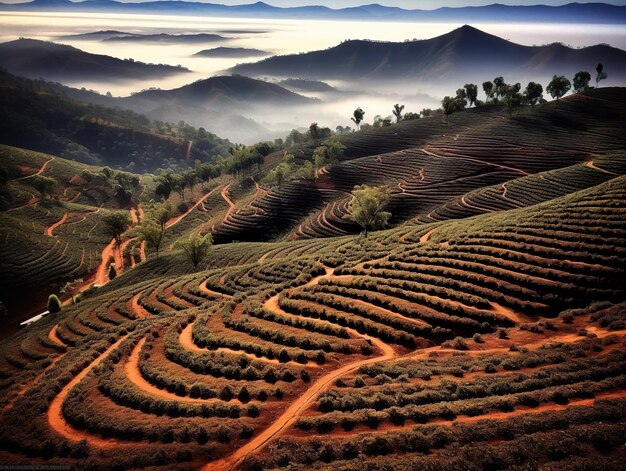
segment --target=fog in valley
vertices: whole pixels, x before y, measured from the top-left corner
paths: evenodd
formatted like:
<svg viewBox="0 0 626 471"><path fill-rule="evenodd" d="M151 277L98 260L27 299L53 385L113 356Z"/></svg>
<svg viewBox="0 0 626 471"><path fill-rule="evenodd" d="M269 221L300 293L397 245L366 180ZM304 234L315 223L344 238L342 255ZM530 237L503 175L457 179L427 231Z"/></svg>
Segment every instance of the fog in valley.
<svg viewBox="0 0 626 471"><path fill-rule="evenodd" d="M401 42L414 39L427 39L447 33L463 25L450 23L427 24L419 23L351 22L247 19L144 15L62 13L5 13L0 18L0 41L10 41L22 37L52 41L73 46L87 52L157 64L180 65L192 71L146 80L86 81L68 77L63 84L78 88L83 87L116 97L126 97L139 91L152 88L173 89L217 75L239 63L263 60L258 55L250 58L194 57L200 51L216 48L244 48L266 51L274 55L293 54L330 48L348 39L360 39ZM225 105L226 112L214 103L206 107L199 101L194 108L176 109L167 106L153 110L142 110L152 118L173 121L177 118L237 142L249 143L284 136L291 128L305 128L313 121L332 128L353 125L349 118L356 107L362 107L366 111L365 122L371 122L376 115L389 116L395 103L405 104L405 111L418 112L424 108L438 108L443 95L453 95L456 89L469 81L478 83L495 78L476 65L474 76L448 76L435 80L396 80L392 77L370 81L323 80L336 90L321 92L285 87L306 97L318 99L307 104L229 103L228 96L218 104ZM539 45L559 42L576 48L602 43L626 50L626 29L621 26L601 25L537 24L471 24L480 30L523 45ZM203 42L187 41L166 44L147 41L106 41L100 37L72 38L67 36L95 32L103 29L136 34L191 34L206 33L220 35L221 39ZM521 82L523 88L529 80L538 81L546 85L551 76L537 76L528 71L524 76L508 76L505 69L500 74L510 83ZM261 75L257 78L277 83L284 78ZM592 71L596 64L589 64L588 70ZM567 72L554 69L555 74Z"/></svg>

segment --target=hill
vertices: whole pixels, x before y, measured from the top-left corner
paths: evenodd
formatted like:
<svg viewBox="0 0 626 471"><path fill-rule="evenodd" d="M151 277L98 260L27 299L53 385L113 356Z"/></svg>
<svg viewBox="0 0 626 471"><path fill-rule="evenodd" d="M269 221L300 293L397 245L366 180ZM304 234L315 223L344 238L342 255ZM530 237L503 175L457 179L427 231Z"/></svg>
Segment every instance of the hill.
<svg viewBox="0 0 626 471"><path fill-rule="evenodd" d="M519 177L586 163L604 155L622 152L626 145L622 130L626 92L625 88L606 88L595 90L587 96L574 95L569 99L536 107L534 111L527 108L509 118L502 107L492 106L471 109L452 115L447 125L439 115L340 136L346 148L343 162L321 169L315 178L292 181L264 192L256 192L255 197L233 211L225 221L214 228L213 235L218 242L259 240L260 234L266 240L340 236L360 230L355 225L345 220L353 186L358 184L387 185L390 189L389 208L393 215L392 222L398 223L417 217L426 222L437 220L441 205L453 205L456 210L452 213L470 215L496 209L508 203L469 203L475 198L471 191L487 188L492 195L505 193ZM292 151L301 164L311 158L317 142ZM586 186L598 184L595 177L608 178L613 174L587 168ZM538 192L540 183L546 182L543 193L554 195L554 188L544 180L538 180L532 187ZM568 176L561 176L559 185L568 185ZM531 197L528 201L539 202Z"/></svg>
<svg viewBox="0 0 626 471"><path fill-rule="evenodd" d="M88 53L70 46L30 39L21 39L0 44L0 66L14 74L31 78L42 78L53 81L80 80L110 81L125 79L145 79L188 72L188 69L160 64L148 64L132 60L121 60L113 57Z"/></svg>
<svg viewBox="0 0 626 471"><path fill-rule="evenodd" d="M219 76L195 82L179 88L168 90L149 90L140 92L128 97L114 99L111 104L147 115L151 119L175 122L182 119L198 127L204 127L219 135L223 135L234 141L249 143L270 139L274 134L258 123L269 115L303 106L316 104L317 100L305 97L272 83L240 76Z"/></svg>
<svg viewBox="0 0 626 471"><path fill-rule="evenodd" d="M272 468L327 469L330 462L345 469L413 466L423 468L487 466L494 461L519 466L582 464L587 468L618 467L624 445L619 437L624 428L624 296L626 177L622 176L543 204L478 216L472 220L412 226L376 233L368 242L356 237L285 243L279 251L266 244L233 244L217 247L200 272L185 274L177 255L167 262L180 274L163 274L154 258L108 284L96 294L14 336L1 346L3 387L0 440L13 462L30 461L68 465L89 458L92 465L121 467L175 466L211 470Z"/></svg>
<svg viewBox="0 0 626 471"><path fill-rule="evenodd" d="M0 130L0 142L15 146L52 154L69 159L94 164L107 165L126 170L151 171L174 164L186 164L189 140L194 140L196 144L189 157L194 160L213 161L220 155L226 155L230 146L229 142L205 131L197 130L187 125L180 127L165 123L156 123L143 116L124 109L115 108L115 103L106 97L89 92L71 89L60 85L25 79L0 71L0 117L4 123ZM92 101L99 104L89 104L71 99L68 95L84 101ZM109 107L101 106L105 102Z"/></svg>
<svg viewBox="0 0 626 471"><path fill-rule="evenodd" d="M188 44L217 42L225 41L231 39L217 34L198 33L196 34L177 34L159 33L157 34L125 34L112 36L103 38L103 42L148 42L170 44Z"/></svg>
<svg viewBox="0 0 626 471"><path fill-rule="evenodd" d="M262 56L267 56L272 54L269 52L251 48L239 48L217 47L219 48L207 49L198 52L193 55L195 57L220 58L238 58Z"/></svg>
<svg viewBox="0 0 626 471"><path fill-rule="evenodd" d="M449 33L431 39L398 43L351 40L326 50L294 55L276 56L254 63L237 65L230 70L234 73L253 76L299 77L309 79L326 79L394 81L418 80L444 82L452 80L461 80L479 82L501 74L504 69L509 76L520 77L552 77L555 71L571 77L580 70L593 70L598 62L603 63L617 84L626 83L626 52L606 45L575 49L559 44L529 47L513 43L466 25Z"/></svg>

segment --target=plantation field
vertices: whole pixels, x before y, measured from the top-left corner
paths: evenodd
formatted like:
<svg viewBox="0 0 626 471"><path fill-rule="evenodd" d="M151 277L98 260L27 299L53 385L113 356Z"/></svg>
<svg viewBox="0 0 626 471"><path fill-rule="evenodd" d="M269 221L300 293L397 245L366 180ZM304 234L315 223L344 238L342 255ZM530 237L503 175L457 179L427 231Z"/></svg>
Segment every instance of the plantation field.
<svg viewBox="0 0 626 471"><path fill-rule="evenodd" d="M596 455L617 463L622 451L624 376L624 268L626 260L626 176L540 204L454 221L398 228L373 234L366 243L355 236L274 244L230 244L214 247L209 270L175 276L157 273L138 279L154 259L107 284L91 297L18 333L2 346L3 431L0 437L5 456L17 462L45 459L62 465L77 462L118 467L160 466L207 469L301 467L354 469L390 460L400 466L438 466L451 460L460 468L467 462L486 463L492 459L557 467L577 457L585 461ZM540 439L543 447L525 446ZM162 263L177 265L168 255ZM511 457L510 449L526 450Z"/></svg>
<svg viewBox="0 0 626 471"><path fill-rule="evenodd" d="M625 90L602 88L583 98L554 101L510 116L495 106L453 114L446 125L440 118L427 118L341 136L347 148L342 162L320 168L315 178L295 178L271 187L264 178L283 157L274 153L251 174L225 175L168 197L173 211L166 223L160 256L141 242L137 229L155 201L157 177L138 176L124 205L113 196L113 178L86 182L84 173L104 170L21 149L0 146L12 199L0 214L0 284L18 293L47 291L52 282L74 281L84 292L80 299L5 338L0 345L0 463L68 466L83 469L319 470L404 469L621 469L626 453L626 142L623 134ZM391 227L365 236L346 217L354 184L389 185ZM216 243L208 256L194 268L178 245L191 235L211 233ZM116 212L130 215L119 247L105 229L104 217ZM53 177L58 185L46 198L33 185L35 174ZM298 162L314 151L307 145L293 149ZM111 259L119 274L109 281L104 270Z"/></svg>

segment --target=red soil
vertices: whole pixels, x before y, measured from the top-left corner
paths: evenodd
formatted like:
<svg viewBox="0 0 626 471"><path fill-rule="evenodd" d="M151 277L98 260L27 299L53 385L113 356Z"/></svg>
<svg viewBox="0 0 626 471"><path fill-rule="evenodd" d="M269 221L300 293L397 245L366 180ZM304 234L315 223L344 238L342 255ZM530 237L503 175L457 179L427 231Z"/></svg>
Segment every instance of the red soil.
<svg viewBox="0 0 626 471"><path fill-rule="evenodd" d="M140 305L138 301L142 295L142 291L132 298L130 303L130 307L133 313L139 318L144 318L151 317L151 314Z"/></svg>
<svg viewBox="0 0 626 471"><path fill-rule="evenodd" d="M226 294L211 290L206 286L206 281L199 285L199 290L203 293L207 294L213 297L218 298L230 299L233 297L231 296Z"/></svg>
<svg viewBox="0 0 626 471"><path fill-rule="evenodd" d="M47 236L52 237L54 229L61 225L66 221L68 217L68 213L65 213L61 219L55 223L50 226L46 228L45 232L44 232Z"/></svg>
<svg viewBox="0 0 626 471"><path fill-rule="evenodd" d="M348 329L350 333L366 340L375 346L383 353L379 356L365 359L347 364L326 374L313 383L304 393L297 398L279 418L252 440L240 448L232 455L205 465L201 470L208 471L218 471L234 469L244 459L250 454L260 449L294 423L300 413L304 411L313 402L317 395L332 386L337 378L354 371L360 367L369 364L392 359L397 355L394 349L380 340L359 333L352 329ZM268 301L272 310L278 314L289 315L278 307L276 301L280 295L276 295ZM320 279L332 276L334 269L326 268L326 274L314 278L303 286L310 286L316 284Z"/></svg>
<svg viewBox="0 0 626 471"><path fill-rule="evenodd" d="M115 350L126 337L126 335L118 340L99 356L82 371L72 378L70 382L62 388L58 395L54 397L48 408L47 417L49 425L58 433L65 438L71 441L75 441L86 440L91 446L107 447L114 446L118 441L111 439L106 440L82 431L77 430L68 423L65 419L62 412L62 406L65 399L71 390L76 386L103 360L114 350Z"/></svg>
<svg viewBox="0 0 626 471"><path fill-rule="evenodd" d="M55 343L62 346L65 346L65 343L59 338L57 334L58 324L55 324L48 334L48 338Z"/></svg>

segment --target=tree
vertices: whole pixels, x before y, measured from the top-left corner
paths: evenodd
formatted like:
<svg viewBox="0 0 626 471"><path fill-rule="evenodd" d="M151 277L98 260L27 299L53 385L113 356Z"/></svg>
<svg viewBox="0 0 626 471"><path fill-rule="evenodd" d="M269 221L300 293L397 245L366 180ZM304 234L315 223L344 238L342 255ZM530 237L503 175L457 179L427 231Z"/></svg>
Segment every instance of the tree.
<svg viewBox="0 0 626 471"><path fill-rule="evenodd" d="M402 111L404 110L405 106L405 105L394 104L393 114L396 118L396 122L398 123L401 121L402 117Z"/></svg>
<svg viewBox="0 0 626 471"><path fill-rule="evenodd" d="M109 267L108 276L109 280L111 280L111 281L115 279L117 275L117 270L116 272L115 264L111 263Z"/></svg>
<svg viewBox="0 0 626 471"><path fill-rule="evenodd" d="M352 121L356 124L358 129L360 127L360 123L364 120L365 112L359 107L359 108L355 109L351 118Z"/></svg>
<svg viewBox="0 0 626 471"><path fill-rule="evenodd" d="M506 84L502 76L498 77L497 77L493 80L494 90L493 88L493 93L496 98L499 98L505 95L505 90Z"/></svg>
<svg viewBox="0 0 626 471"><path fill-rule="evenodd" d="M319 123L313 122L309 127L309 132L311 136L311 138L315 141L320 139L320 128L318 124Z"/></svg>
<svg viewBox="0 0 626 471"><path fill-rule="evenodd" d="M449 96L445 96L442 101L442 108L447 121L447 117L456 111L457 105L455 99Z"/></svg>
<svg viewBox="0 0 626 471"><path fill-rule="evenodd" d="M51 294L48 299L47 308L48 312L52 314L55 314L61 311L62 307L60 300L56 295L52 294Z"/></svg>
<svg viewBox="0 0 626 471"><path fill-rule="evenodd" d="M130 223L129 215L125 212L115 212L103 218L103 222L105 223L105 228L107 233L116 240L116 242L119 246L121 243L121 236L126 230Z"/></svg>
<svg viewBox="0 0 626 471"><path fill-rule="evenodd" d="M291 174L292 166L286 162L282 162L273 169L268 174L269 179L276 181L277 185L281 187L283 183Z"/></svg>
<svg viewBox="0 0 626 471"><path fill-rule="evenodd" d="M573 81L573 87L576 93L582 93L588 91L591 78L590 73L585 71L580 71L575 74Z"/></svg>
<svg viewBox="0 0 626 471"><path fill-rule="evenodd" d="M468 83L464 85L464 87L467 99L469 101L469 105L470 107L474 104L476 103L478 93L478 89L477 85L470 83Z"/></svg>
<svg viewBox="0 0 626 471"><path fill-rule="evenodd" d="M494 91L494 86L493 82L489 81L485 81L487 82L483 82L482 86L484 93L485 91L486 98L486 102L487 102L492 98Z"/></svg>
<svg viewBox="0 0 626 471"><path fill-rule="evenodd" d="M314 150L313 154L314 166L318 169L322 167L326 164L327 160L327 147L325 146L319 146Z"/></svg>
<svg viewBox="0 0 626 471"><path fill-rule="evenodd" d="M323 142L326 148L326 153L327 157L331 164L337 163L343 156L345 152L346 147L339 139L335 134Z"/></svg>
<svg viewBox="0 0 626 471"><path fill-rule="evenodd" d="M529 82L524 92L524 97L527 103L528 103L533 107L540 101L542 100L543 96L543 89L542 85L534 82Z"/></svg>
<svg viewBox="0 0 626 471"><path fill-rule="evenodd" d="M160 226L161 230L165 230L165 224L171 219L172 215L172 208L170 202L160 203L154 204L148 212L150 217Z"/></svg>
<svg viewBox="0 0 626 471"><path fill-rule="evenodd" d="M196 268L208 255L212 249L213 241L210 233L202 237L194 233L184 242L181 245L184 254L188 261Z"/></svg>
<svg viewBox="0 0 626 471"><path fill-rule="evenodd" d="M448 116L455 112L463 110L466 106L465 93L465 89L458 89L455 97L446 96L442 101L442 108L447 121Z"/></svg>
<svg viewBox="0 0 626 471"><path fill-rule="evenodd" d="M41 196L39 200L44 200L54 189L57 185L57 181L53 178L40 175L35 175L31 181L34 188L39 191Z"/></svg>
<svg viewBox="0 0 626 471"><path fill-rule="evenodd" d="M385 228L391 215L391 213L382 210L389 198L388 191L382 188L371 187L366 185L356 185L352 192L353 198L348 207L349 215L353 221L360 225L364 231L364 236L367 237L369 231Z"/></svg>
<svg viewBox="0 0 626 471"><path fill-rule="evenodd" d="M505 84L503 90L503 98L506 105L509 116L511 116L515 108L521 106L522 100L522 95L519 93L521 89L521 84L517 83L514 85L509 85Z"/></svg>
<svg viewBox="0 0 626 471"><path fill-rule="evenodd" d="M546 88L546 90L552 97L558 100L568 92L571 88L571 83L566 77L562 76L558 76L554 75L553 78Z"/></svg>
<svg viewBox="0 0 626 471"><path fill-rule="evenodd" d="M164 225L159 225L158 221L152 220L146 220L138 227L139 235L141 240L145 241L148 247L154 249L156 252L157 259L159 256L159 252L164 236Z"/></svg>
<svg viewBox="0 0 626 471"><path fill-rule="evenodd" d="M599 88L599 82L605 79L609 76L608 75L605 71L604 73L604 68L602 63L598 63L596 70L597 73L595 81L596 81L596 88Z"/></svg>

